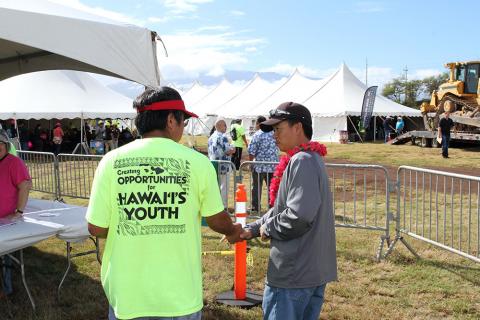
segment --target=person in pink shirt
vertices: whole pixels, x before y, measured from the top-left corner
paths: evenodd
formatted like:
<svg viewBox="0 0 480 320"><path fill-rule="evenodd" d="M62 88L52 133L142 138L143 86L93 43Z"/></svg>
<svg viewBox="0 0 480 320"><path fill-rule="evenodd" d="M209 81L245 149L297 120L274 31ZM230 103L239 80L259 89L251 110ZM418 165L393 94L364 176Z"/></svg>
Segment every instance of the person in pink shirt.
<svg viewBox="0 0 480 320"><path fill-rule="evenodd" d="M60 153L64 135L63 129L61 127L61 123L59 122L57 122L53 131L53 136L54 150L54 154L57 155Z"/></svg>
<svg viewBox="0 0 480 320"><path fill-rule="evenodd" d="M31 179L26 166L20 158L9 153L10 145L8 137L4 130L0 130L0 214L0 218L14 219L22 215L28 199L29 192L32 186ZM3 276L3 293L0 291L0 297L3 295L8 295L12 293L11 276L11 262L7 255L2 259L5 266Z"/></svg>

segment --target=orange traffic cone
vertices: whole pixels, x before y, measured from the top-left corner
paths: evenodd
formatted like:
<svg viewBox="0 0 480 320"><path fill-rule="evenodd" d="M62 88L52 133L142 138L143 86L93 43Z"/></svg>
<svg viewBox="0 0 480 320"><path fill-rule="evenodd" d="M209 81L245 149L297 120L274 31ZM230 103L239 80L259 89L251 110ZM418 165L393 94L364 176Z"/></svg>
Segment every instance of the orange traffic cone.
<svg viewBox="0 0 480 320"><path fill-rule="evenodd" d="M227 305L248 308L258 305L262 303L263 295L251 292L247 292L246 287L247 263L247 240L235 243L234 290L225 292L218 295L216 299L217 302ZM236 206L235 215L237 223L241 223L242 227L245 227L247 215L246 207L247 201L247 195L244 184L238 184L236 192Z"/></svg>

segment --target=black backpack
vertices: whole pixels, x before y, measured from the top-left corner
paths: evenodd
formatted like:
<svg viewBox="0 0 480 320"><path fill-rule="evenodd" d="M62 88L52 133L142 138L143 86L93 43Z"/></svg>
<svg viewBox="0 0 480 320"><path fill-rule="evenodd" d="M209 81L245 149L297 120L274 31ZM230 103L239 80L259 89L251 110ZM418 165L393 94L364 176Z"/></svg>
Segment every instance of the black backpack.
<svg viewBox="0 0 480 320"><path fill-rule="evenodd" d="M237 138L237 133L236 128L232 128L230 133L232 140L236 141L238 137Z"/></svg>

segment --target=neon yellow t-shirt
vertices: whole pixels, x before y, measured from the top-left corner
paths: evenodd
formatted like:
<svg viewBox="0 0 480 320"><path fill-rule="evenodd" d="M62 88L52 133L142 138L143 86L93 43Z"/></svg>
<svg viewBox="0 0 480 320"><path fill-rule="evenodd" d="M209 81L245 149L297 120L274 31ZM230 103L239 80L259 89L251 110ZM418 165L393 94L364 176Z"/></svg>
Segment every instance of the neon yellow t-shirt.
<svg viewBox="0 0 480 320"><path fill-rule="evenodd" d="M105 246L101 271L102 284L109 302L118 318L124 319L152 316L166 317L187 315L201 310L203 306L201 252L201 216L211 216L224 210L214 169L209 160L203 155L171 140L162 138L148 138L135 141L110 152L102 159L95 173L90 201L86 216L89 223L109 230Z"/></svg>
<svg viewBox="0 0 480 320"><path fill-rule="evenodd" d="M235 147L242 148L244 147L244 142L242 136L245 135L245 130L242 125L236 123L231 126L231 130L233 130L234 127L236 129L237 139L238 140L233 140L233 144Z"/></svg>
<svg viewBox="0 0 480 320"><path fill-rule="evenodd" d="M9 153L15 156L18 156L17 151L13 143L10 142L10 144Z"/></svg>

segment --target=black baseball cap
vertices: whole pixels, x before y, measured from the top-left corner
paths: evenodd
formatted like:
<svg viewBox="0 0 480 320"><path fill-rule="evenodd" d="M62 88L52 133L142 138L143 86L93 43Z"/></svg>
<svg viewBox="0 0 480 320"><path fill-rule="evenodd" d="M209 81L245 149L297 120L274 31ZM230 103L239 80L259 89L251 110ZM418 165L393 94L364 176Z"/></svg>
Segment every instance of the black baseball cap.
<svg viewBox="0 0 480 320"><path fill-rule="evenodd" d="M265 132L269 132L273 130L273 126L281 122L282 121L291 119L300 121L303 125L311 127L312 125L312 120L310 111L304 106L298 103L292 102L284 102L274 109L269 112L269 119L261 123L260 126L261 130Z"/></svg>

